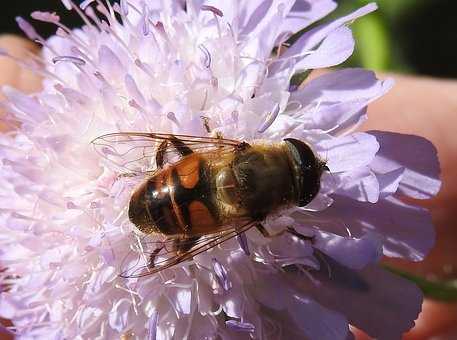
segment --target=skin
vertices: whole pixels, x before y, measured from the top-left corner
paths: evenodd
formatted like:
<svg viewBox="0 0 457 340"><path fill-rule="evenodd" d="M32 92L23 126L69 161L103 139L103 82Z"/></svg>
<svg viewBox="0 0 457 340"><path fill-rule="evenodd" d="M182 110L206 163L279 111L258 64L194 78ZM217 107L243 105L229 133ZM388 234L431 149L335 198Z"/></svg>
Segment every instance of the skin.
<svg viewBox="0 0 457 340"><path fill-rule="evenodd" d="M455 223L453 208L457 199L457 177L453 175L457 158L457 138L455 138L457 122L457 81L398 75L387 75L396 79L396 85L393 90L369 107L370 120L361 128L365 130L375 129L419 135L431 140L437 149L442 170L442 190L435 199L428 201L419 201L415 203L428 207L431 211L437 231L437 245L425 261L413 265L396 261L394 265L406 268L417 274L445 279L457 277L457 258L453 253L453 245L457 243L457 230L451 229ZM423 311L416 322L416 327L403 338L408 340L425 339L435 336L454 334L457 330L457 304L445 303L428 300L423 303ZM13 86L28 93L40 90L40 79L7 58L0 57L0 84ZM27 51L35 53L39 51L38 47L29 41L15 36L5 35L0 37L0 47L8 50L12 54L20 58L27 57ZM356 332L358 339L368 339L362 332ZM0 340L11 339L0 334ZM4 132L6 127L0 125ZM383 74L380 78L387 78Z"/></svg>

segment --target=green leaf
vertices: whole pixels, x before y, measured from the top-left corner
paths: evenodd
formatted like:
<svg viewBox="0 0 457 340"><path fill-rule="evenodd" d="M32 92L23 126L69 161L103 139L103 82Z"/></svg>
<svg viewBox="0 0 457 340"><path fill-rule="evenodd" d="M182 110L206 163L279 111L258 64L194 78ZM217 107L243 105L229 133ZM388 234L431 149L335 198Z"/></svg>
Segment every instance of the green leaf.
<svg viewBox="0 0 457 340"><path fill-rule="evenodd" d="M356 49L356 53L363 67L376 70L385 70L389 67L391 50L389 35L380 13L377 12L356 21L352 26L354 36L357 42Z"/></svg>
<svg viewBox="0 0 457 340"><path fill-rule="evenodd" d="M290 84L292 86L294 86L299 87L306 79L309 75L311 72L311 70L307 70L302 72L294 74L291 79Z"/></svg>
<svg viewBox="0 0 457 340"><path fill-rule="evenodd" d="M406 272L389 266L383 266L388 270L416 284L423 292L425 297L436 300L446 302L453 302L457 301L457 280L445 281L432 281Z"/></svg>
<svg viewBox="0 0 457 340"><path fill-rule="evenodd" d="M414 9L423 4L426 0L377 0L376 2L381 10L389 17L394 18L403 15L407 11L414 11ZM365 0L359 0L359 4L362 5L373 1Z"/></svg>

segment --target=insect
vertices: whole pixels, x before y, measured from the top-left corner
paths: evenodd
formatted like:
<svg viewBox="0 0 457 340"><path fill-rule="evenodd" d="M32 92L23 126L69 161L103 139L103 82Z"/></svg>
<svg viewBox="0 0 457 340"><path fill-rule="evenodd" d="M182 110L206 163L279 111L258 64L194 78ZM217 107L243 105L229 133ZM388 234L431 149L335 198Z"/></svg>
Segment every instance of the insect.
<svg viewBox="0 0 457 340"><path fill-rule="evenodd" d="M137 277L153 274L187 260L254 227L267 237L278 236L269 233L262 225L262 221L269 215L291 206L306 206L319 192L322 173L328 169L325 164L306 143L289 137L278 143L261 142L249 143L230 139L154 133L125 132L104 135L92 141L96 150L122 169L143 175L144 179L134 191L131 197L128 209L129 219L145 236L136 252L144 254L142 259L138 256L120 276ZM290 227L283 231L305 239L310 240ZM165 241L148 241L148 235L162 235Z"/></svg>

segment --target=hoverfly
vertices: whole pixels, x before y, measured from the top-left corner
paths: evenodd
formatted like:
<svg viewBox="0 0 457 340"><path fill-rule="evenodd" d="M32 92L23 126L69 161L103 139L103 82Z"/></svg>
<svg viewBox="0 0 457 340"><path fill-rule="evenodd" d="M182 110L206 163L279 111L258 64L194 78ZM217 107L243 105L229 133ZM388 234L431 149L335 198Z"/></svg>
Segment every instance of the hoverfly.
<svg viewBox="0 0 457 340"><path fill-rule="evenodd" d="M278 143L260 142L249 143L220 137L203 137L158 133L125 132L108 134L98 137L92 142L98 152L120 167L134 171L138 162L145 162L145 166L155 170L140 170L145 178L134 191L131 197L128 209L129 220L145 235L160 235L165 238L165 242L150 242L143 245L141 251L148 256L143 262L139 258L136 264L122 272L121 277L139 277L155 273L185 261L255 227L266 237L279 236L271 234L260 224L267 216L291 206L306 206L319 192L322 173L328 169L325 164L306 143L289 137ZM282 231L309 240L310 238L300 234L291 228ZM176 159L170 159L174 153Z"/></svg>

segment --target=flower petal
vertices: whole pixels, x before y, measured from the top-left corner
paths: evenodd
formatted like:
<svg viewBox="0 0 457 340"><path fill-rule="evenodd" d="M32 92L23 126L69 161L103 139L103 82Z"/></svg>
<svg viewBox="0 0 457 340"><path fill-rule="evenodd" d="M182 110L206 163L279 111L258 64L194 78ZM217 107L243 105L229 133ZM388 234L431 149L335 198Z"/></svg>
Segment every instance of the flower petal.
<svg viewBox="0 0 457 340"><path fill-rule="evenodd" d="M373 101L385 94L393 86L393 81L389 80L382 81L377 79L373 72L360 69L345 69L325 74L312 80L300 89L291 93L291 101L296 101L307 104L302 113L303 118L309 118L303 124L304 129L317 129L328 131L344 127L344 122L349 122L353 123L354 116L359 116L366 113L361 110Z"/></svg>
<svg viewBox="0 0 457 340"><path fill-rule="evenodd" d="M422 293L413 283L373 265L359 271L353 271L336 262L327 256L325 260L330 268L330 275L324 264L319 272L312 272L313 277L319 281L318 285L312 284L304 277L297 276L297 273L289 274L289 280L297 283L303 293L308 295L321 305L348 316L349 323L363 330L373 338L386 339L400 339L402 333L411 328L421 309ZM372 309L367 306L377 306Z"/></svg>
<svg viewBox="0 0 457 340"><path fill-rule="evenodd" d="M432 143L422 137L382 131L369 131L368 133L376 137L380 145L380 150L370 167L375 171L384 174L400 168L405 168L398 188L398 192L417 199L429 199L437 194L441 186L441 181L439 180L440 170L436 149Z"/></svg>
<svg viewBox="0 0 457 340"><path fill-rule="evenodd" d="M322 42L317 49L312 51L311 53L300 60L296 63L295 68L297 70L304 70L329 67L337 65L343 62L352 55L355 45L351 30L343 25L331 32Z"/></svg>
<svg viewBox="0 0 457 340"><path fill-rule="evenodd" d="M337 235L320 231L316 233L316 240L314 247L331 257L343 265L356 270L362 269L368 265L377 262L382 255L382 242L380 238L373 234L367 234L359 238L342 237Z"/></svg>
<svg viewBox="0 0 457 340"><path fill-rule="evenodd" d="M339 178L340 184L339 188L334 192L340 195L349 197L362 202L376 203L378 200L380 192L380 187L377 176L367 167L362 167L352 171L348 171L340 174Z"/></svg>
<svg viewBox="0 0 457 340"><path fill-rule="evenodd" d="M270 74L275 74L276 72L280 72L285 69L295 70L295 60L301 60L299 56L303 57L307 55L307 53L317 46L329 35L334 31L354 20L373 11L377 8L376 4L371 3L344 17L342 17L334 21L327 24L321 25L305 33L285 52L281 56L281 60L271 67Z"/></svg>
<svg viewBox="0 0 457 340"><path fill-rule="evenodd" d="M335 308L327 308L317 302L313 299L306 296L295 295L288 307L288 311L298 327L302 330L304 335L309 339L332 340L345 340L349 331L348 325L348 321L341 313L335 312Z"/></svg>
<svg viewBox="0 0 457 340"><path fill-rule="evenodd" d="M297 283L305 282L311 285L313 284L308 277L300 277L299 281L291 282L280 275L263 273L259 277L258 281L252 288L252 295L263 305L278 312L277 319L284 317L291 318L295 321L293 325L300 330L300 333L310 339L346 339L348 331L348 321L342 314L333 312L335 311L319 304L306 292L302 294L303 290L301 285L299 289L295 289ZM285 311L289 313L285 316ZM288 327L293 328L290 324Z"/></svg>
<svg viewBox="0 0 457 340"><path fill-rule="evenodd" d="M274 0L263 2L256 10L251 17L251 19L247 24L242 33L250 36L250 45L256 44L258 47L255 54L250 56L263 60L269 56L280 32L281 25L285 16L295 1L289 0ZM255 19L253 23L251 23L252 19Z"/></svg>
<svg viewBox="0 0 457 340"><path fill-rule="evenodd" d="M301 1L296 1L288 15L283 23L281 28L281 32L286 33L293 33L297 32L301 29L308 26L313 23L322 18L334 10L338 6L335 2L331 0L303 0Z"/></svg>
<svg viewBox="0 0 457 340"><path fill-rule="evenodd" d="M372 3L361 8L346 16L340 18L332 22L317 27L304 34L284 53L283 58L287 58L295 55L299 55L305 52L310 50L316 46L320 43L333 31L352 21L373 11L377 8L376 4Z"/></svg>
<svg viewBox="0 0 457 340"><path fill-rule="evenodd" d="M361 237L368 232L375 232L384 236L384 254L391 257L402 257L414 261L421 261L433 246L435 238L435 235L430 214L426 209L405 203L391 196L380 200L375 204L360 202L337 195L333 195L335 200L332 206L320 213L320 217L336 221L343 221L345 225L349 227L354 237ZM322 223L321 228L326 228L326 225Z"/></svg>
<svg viewBox="0 0 457 340"><path fill-rule="evenodd" d="M325 140L318 144L321 154L325 155L327 159L327 165L332 173L340 172L347 171L368 165L373 159L379 148L379 145L375 137L365 133L355 133L347 136Z"/></svg>
<svg viewBox="0 0 457 340"><path fill-rule="evenodd" d="M149 319L148 332L148 340L156 340L157 331L158 315L157 311L154 311L151 315Z"/></svg>
<svg viewBox="0 0 457 340"><path fill-rule="evenodd" d="M377 173L376 175L379 185L380 193L380 197L383 198L387 197L395 193L397 190L403 177L404 171L405 173L405 168L401 167L400 168L384 173Z"/></svg>

